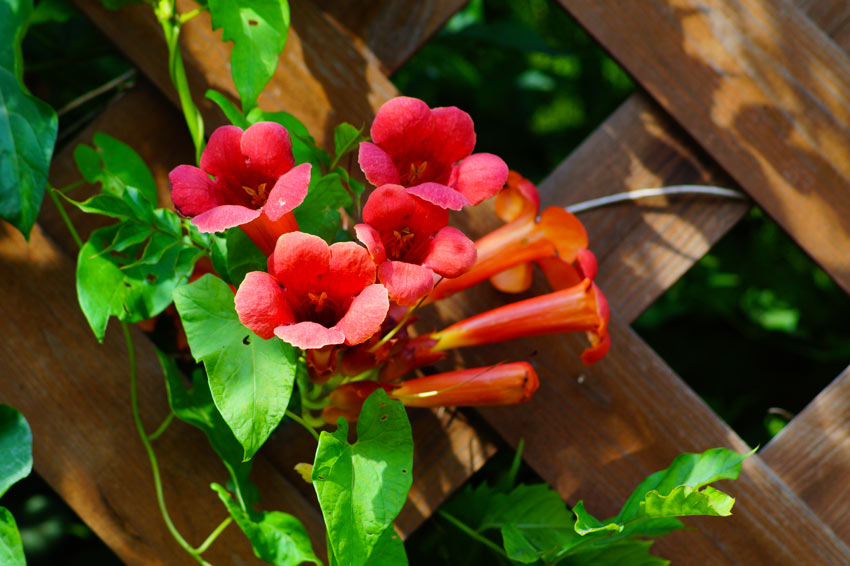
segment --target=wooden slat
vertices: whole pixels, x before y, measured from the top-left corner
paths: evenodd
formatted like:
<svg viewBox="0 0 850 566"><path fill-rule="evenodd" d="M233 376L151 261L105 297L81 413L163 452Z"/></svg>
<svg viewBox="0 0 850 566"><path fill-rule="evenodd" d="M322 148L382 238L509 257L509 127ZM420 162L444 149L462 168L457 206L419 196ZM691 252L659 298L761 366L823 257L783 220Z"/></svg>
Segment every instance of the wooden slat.
<svg viewBox="0 0 850 566"><path fill-rule="evenodd" d="M379 60L386 74L390 74L404 64L411 55L445 24L448 19L469 0L419 0L415 2L400 2L393 0L314 0L315 4L321 8L326 14L346 28L352 35L354 41L364 41L370 50Z"/></svg>
<svg viewBox="0 0 850 566"><path fill-rule="evenodd" d="M126 563L132 565L197 564L170 538L157 508L149 464L135 430L130 411L127 360L120 331L113 321L104 345L98 345L76 303L73 264L36 227L28 244L7 224L0 225L0 291L5 299L0 304L0 331L5 336L0 346L1 401L21 409L33 428L35 468ZM226 482L227 474L200 433L178 421L157 442L166 496L174 521L192 544L199 544L227 513L208 486L211 481ZM323 549L324 532L321 518L288 481L282 479L262 457L256 460L254 477L268 489L264 505L293 511L306 524L318 549ZM150 345L141 333L133 331L139 351L139 379L140 401L149 431L168 413L162 374ZM211 562L229 564L252 557L250 548L239 531L231 526L209 552Z"/></svg>
<svg viewBox="0 0 850 566"><path fill-rule="evenodd" d="M640 0L592 2L561 0L563 4L636 78L662 106L826 269L844 289L850 290L850 132L850 64L846 55L797 9L781 0L676 0Z"/></svg>
<svg viewBox="0 0 850 566"><path fill-rule="evenodd" d="M760 456L789 487L802 498L821 519L832 527L838 537L850 545L850 506L846 505L850 497L850 367L823 391L760 452Z"/></svg>

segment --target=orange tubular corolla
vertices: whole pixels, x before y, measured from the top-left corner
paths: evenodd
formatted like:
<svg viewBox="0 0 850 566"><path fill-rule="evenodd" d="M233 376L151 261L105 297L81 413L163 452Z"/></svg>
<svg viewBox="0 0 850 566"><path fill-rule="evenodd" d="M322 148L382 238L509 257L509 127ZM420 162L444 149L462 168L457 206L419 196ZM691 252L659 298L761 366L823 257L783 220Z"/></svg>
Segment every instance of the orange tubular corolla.
<svg viewBox="0 0 850 566"><path fill-rule="evenodd" d="M461 276L451 279L445 279L427 296L426 303L430 303L463 290L515 266L550 257L557 257L568 263L574 262L580 250L586 249L588 244L587 233L580 221L573 215L562 208L551 207L543 211L538 221L531 215L525 215L483 237L476 242L477 260L474 266Z"/></svg>
<svg viewBox="0 0 850 566"><path fill-rule="evenodd" d="M592 346L583 352L582 359L586 364L594 363L604 356L609 347L608 322L610 318L607 301L597 286L589 279L585 279L578 284L565 289L503 306L480 314L459 322L440 332L432 333L429 337L437 341L431 350L437 352L455 348L487 344L540 335L577 331L587 331Z"/></svg>
<svg viewBox="0 0 850 566"><path fill-rule="evenodd" d="M510 405L528 401L539 386L539 379L533 367L528 362L516 362L492 366L461 370L408 380L399 387L390 391L390 397L401 401L406 406L418 407Z"/></svg>

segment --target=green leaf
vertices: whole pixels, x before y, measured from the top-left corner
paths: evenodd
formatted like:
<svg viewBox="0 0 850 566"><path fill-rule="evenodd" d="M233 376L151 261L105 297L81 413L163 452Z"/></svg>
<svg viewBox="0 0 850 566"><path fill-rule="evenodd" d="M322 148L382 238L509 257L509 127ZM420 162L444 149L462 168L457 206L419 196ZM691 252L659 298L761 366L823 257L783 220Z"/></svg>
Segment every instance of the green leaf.
<svg viewBox="0 0 850 566"><path fill-rule="evenodd" d="M387 531L392 531L392 523L403 506L412 483L412 470L413 449L410 425L403 404L390 400L382 389L378 389L364 403L357 425L357 441L353 444L348 443L348 423L340 418L338 428L334 433L322 432L313 468L312 478L327 527L329 547L338 564L348 566L371 564L391 564L383 561L373 562L380 555L394 555L398 552L382 539Z"/></svg>
<svg viewBox="0 0 850 566"><path fill-rule="evenodd" d="M123 198L126 187L135 187L151 209L157 202L157 188L152 174L142 158L129 146L106 134L98 132L93 137L93 147L80 144L74 150L75 161L84 178L91 183L102 183L102 190L106 193ZM133 200L143 206L141 199L133 194Z"/></svg>
<svg viewBox="0 0 850 566"><path fill-rule="evenodd" d="M248 121L239 109L227 98L221 93L212 89L208 89L204 97L214 102L225 115L230 123L245 130L249 125Z"/></svg>
<svg viewBox="0 0 850 566"><path fill-rule="evenodd" d="M151 234L157 229L158 238L131 244L127 242L138 241L138 234L123 223L99 229L93 232L78 254L76 277L77 294L81 309L99 342L103 340L109 317L114 316L126 322L138 322L156 316L171 304L173 290L187 279L202 252L177 238L167 236L170 211L160 210L154 227L146 227ZM112 247L113 242L121 242L121 248Z"/></svg>
<svg viewBox="0 0 850 566"><path fill-rule="evenodd" d="M248 512L241 508L231 494L220 485L214 483L210 486L218 495L232 517L251 543L257 557L275 566L296 566L305 562L321 565L321 561L316 557L306 530L301 522L292 515L278 511L268 512Z"/></svg>
<svg viewBox="0 0 850 566"><path fill-rule="evenodd" d="M349 207L353 204L351 196L342 184L340 176L334 172L311 182L308 193L301 205L296 208L294 212L300 230L320 236L330 243L334 241L341 219L337 209Z"/></svg>
<svg viewBox="0 0 850 566"><path fill-rule="evenodd" d="M214 403L244 450L243 460L251 459L281 420L289 401L293 386L296 367L296 352L292 347L278 339L263 340L241 324L235 311L233 292L227 284L213 275L207 274L194 283L178 288L174 293L174 300L181 318L194 359L205 364Z"/></svg>
<svg viewBox="0 0 850 566"><path fill-rule="evenodd" d="M574 529L575 520L573 515L566 507L559 494L544 484L520 485L507 494L494 494L490 502L488 512L484 517L480 530L500 528L505 549L511 559L524 563L532 563L540 559L546 561L550 560L562 550L573 546L581 539Z"/></svg>
<svg viewBox="0 0 850 566"><path fill-rule="evenodd" d="M239 498L243 500L243 493L252 490L247 484L252 462L242 462L243 448L221 416L213 401L206 375L201 369L197 369L192 373L192 389L186 389L183 376L174 360L158 350L155 351L165 374L168 399L172 410L179 419L201 430L207 437L211 445L220 458L232 477L236 482L235 489Z"/></svg>
<svg viewBox="0 0 850 566"><path fill-rule="evenodd" d="M348 123L344 122L337 126L334 132L335 157L333 162L339 163L340 159L346 154L358 147L359 143L367 139L367 137L362 135L365 125L359 129Z"/></svg>
<svg viewBox="0 0 850 566"><path fill-rule="evenodd" d="M642 511L645 515L662 517L667 516L684 516L693 515L716 516L727 516L731 514L731 509L734 503L734 498L709 486L704 487L701 491L687 486L680 486L675 488L666 496L661 495L656 491L650 491L646 495Z"/></svg>
<svg viewBox="0 0 850 566"><path fill-rule="evenodd" d="M32 469L32 435L29 425L23 415L15 409L7 405L0 404L0 497L14 484L29 475Z"/></svg>
<svg viewBox="0 0 850 566"><path fill-rule="evenodd" d="M241 283L247 273L254 271L266 271L267 265L267 258L246 234L241 229L227 230L226 238L227 246L227 271L231 282L237 286Z"/></svg>
<svg viewBox="0 0 850 566"><path fill-rule="evenodd" d="M233 79L242 102L243 112L247 112L256 106L257 99L265 86L273 75L286 41L290 20L289 6L287 0L209 0L209 6L213 29L223 28L223 41L233 41L234 45L231 57L231 70Z"/></svg>
<svg viewBox="0 0 850 566"><path fill-rule="evenodd" d="M22 62L21 43L28 27L33 8L32 0L7 0L0 3L0 54L0 218L6 219L28 238L40 208L56 138L58 123L56 114L50 106L29 94L22 80L23 66Z"/></svg>
<svg viewBox="0 0 850 566"><path fill-rule="evenodd" d="M26 562L23 550L23 546L20 534L12 514L6 508L0 507L0 563L4 566L25 566Z"/></svg>
<svg viewBox="0 0 850 566"><path fill-rule="evenodd" d="M650 540L624 539L616 542L602 546L592 546L582 547L557 562L558 566L665 566L670 562L650 554L649 550L655 541Z"/></svg>
<svg viewBox="0 0 850 566"><path fill-rule="evenodd" d="M740 454L725 448L715 448L700 454L683 454L677 457L668 468L652 474L639 485L627 501L616 518L618 522L624 523L636 518L647 515L644 505L648 492L653 491L662 496L668 496L676 488L683 486L697 489L713 482L725 479L736 479L739 475L742 463L750 454Z"/></svg>

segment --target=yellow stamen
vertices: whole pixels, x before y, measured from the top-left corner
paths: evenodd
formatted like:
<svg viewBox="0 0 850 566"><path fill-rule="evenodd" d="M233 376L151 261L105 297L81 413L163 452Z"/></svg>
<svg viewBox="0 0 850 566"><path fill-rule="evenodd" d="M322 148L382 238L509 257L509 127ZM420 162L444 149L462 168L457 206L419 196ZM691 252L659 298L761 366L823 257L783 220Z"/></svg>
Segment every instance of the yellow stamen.
<svg viewBox="0 0 850 566"><path fill-rule="evenodd" d="M258 207L263 205L267 199L266 188L266 183L261 183L256 189L243 185L242 189L251 197L252 205Z"/></svg>
<svg viewBox="0 0 850 566"><path fill-rule="evenodd" d="M320 294L308 293L308 297L315 305L315 313L321 313L325 305L325 302L328 301L328 294L323 290Z"/></svg>

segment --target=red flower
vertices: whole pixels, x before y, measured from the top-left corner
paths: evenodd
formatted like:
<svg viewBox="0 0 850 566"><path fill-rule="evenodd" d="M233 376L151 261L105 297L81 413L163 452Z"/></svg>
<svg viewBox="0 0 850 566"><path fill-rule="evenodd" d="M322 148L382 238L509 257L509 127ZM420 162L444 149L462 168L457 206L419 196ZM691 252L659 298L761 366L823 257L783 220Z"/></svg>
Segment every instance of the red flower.
<svg viewBox="0 0 850 566"><path fill-rule="evenodd" d="M188 165L180 165L169 174L172 199L178 211L185 216L190 217L201 232L218 232L239 225L267 255L273 250L278 235L298 229L294 217L289 213L305 199L310 181L310 163L295 167L290 136L284 126L271 122L258 122L244 131L236 126L222 126L213 133L201 157L200 168Z"/></svg>
<svg viewBox="0 0 850 566"><path fill-rule="evenodd" d="M434 287L434 274L449 278L457 277L473 265L476 257L475 245L460 230L448 226L449 214L446 210L409 194L403 187L396 185L384 185L375 190L370 196L363 210L364 223L354 227L359 240L365 244L373 260L378 266L378 277L388 290L390 298L402 305L413 305Z"/></svg>
<svg viewBox="0 0 850 566"><path fill-rule="evenodd" d="M486 153L472 154L476 139L473 123L469 115L455 107L430 109L423 101L414 98L398 97L385 103L379 110L371 128L372 143L362 142L359 151L359 163L367 179L375 186L391 184L406 186L409 192L443 208L459 210L465 205L478 203L496 194L504 184L509 169L499 157Z"/></svg>
<svg viewBox="0 0 850 566"><path fill-rule="evenodd" d="M419 407L464 406L487 406L516 404L528 401L539 386L539 379L533 367L524 361L493 366L455 371L409 380L400 385L363 381L346 384L334 390L329 397L330 405L323 410L322 418L332 425L340 415L350 421L356 421L366 397L379 388L385 389L391 398L399 400L406 406Z"/></svg>
<svg viewBox="0 0 850 566"><path fill-rule="evenodd" d="M236 310L242 323L264 339L276 336L294 346L304 349L313 349L336 344L354 345L367 340L380 329L389 309L388 295L384 285L375 284L375 267L366 250L353 242L340 242L329 246L319 237L299 232L282 235L268 261L269 272L252 272L247 275L237 291L235 299Z"/></svg>
<svg viewBox="0 0 850 566"><path fill-rule="evenodd" d="M474 316L428 336L437 341L431 351L438 352L461 347L487 344L546 334L577 331L587 331L592 346L583 352L582 359L586 364L591 364L602 358L609 349L608 321L610 317L607 301L599 288L587 277L575 286L504 306Z"/></svg>

